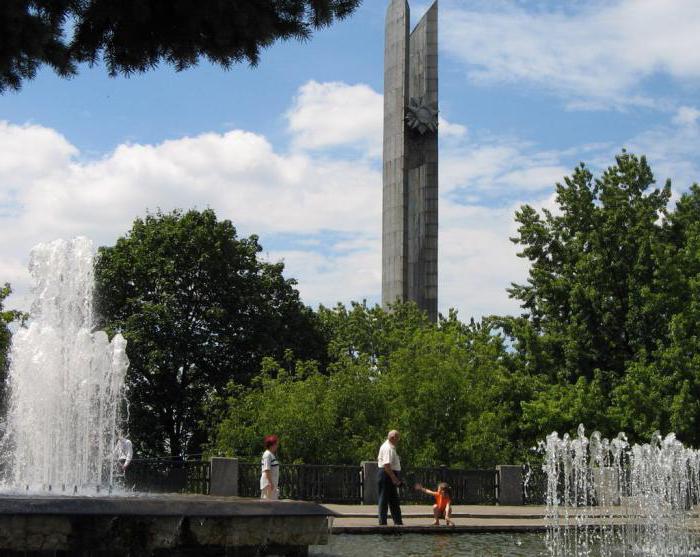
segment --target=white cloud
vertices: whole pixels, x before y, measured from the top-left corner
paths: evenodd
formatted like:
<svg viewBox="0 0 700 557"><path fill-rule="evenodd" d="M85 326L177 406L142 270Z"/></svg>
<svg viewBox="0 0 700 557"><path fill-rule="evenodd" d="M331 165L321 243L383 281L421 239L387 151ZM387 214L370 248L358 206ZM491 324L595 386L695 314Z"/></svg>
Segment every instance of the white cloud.
<svg viewBox="0 0 700 557"><path fill-rule="evenodd" d="M381 273L381 244L378 236L364 238L355 249L348 251L336 243L333 253L327 254L318 251L298 250L271 251L268 255L272 260L282 260L289 275L299 279L298 287L303 298L308 304L310 299L328 306L334 306L338 301L348 304L352 301L367 300L369 304L380 303Z"/></svg>
<svg viewBox="0 0 700 557"><path fill-rule="evenodd" d="M682 126L693 126L697 123L700 118L700 110L694 107L686 106L680 106L672 120L676 124Z"/></svg>
<svg viewBox="0 0 700 557"><path fill-rule="evenodd" d="M342 147L346 152L351 148L355 149L354 155L361 154L371 158L380 158L382 149L383 96L365 84L350 85L342 82L319 83L315 81L310 81L301 87L286 114L288 130L292 135L292 146L297 151L319 151L332 148ZM468 134L466 126L451 122L439 115L440 138L451 141L463 138Z"/></svg>
<svg viewBox="0 0 700 557"><path fill-rule="evenodd" d="M364 84L350 85L340 82L320 83L311 81L301 87L287 115L289 128L294 137L293 144L297 149L319 149L341 146L347 147L355 146L372 156L381 156L383 96Z"/></svg>
<svg viewBox="0 0 700 557"><path fill-rule="evenodd" d="M692 125L686 122L677 122L677 126L662 125L639 134L628 142L627 147L630 152L646 155L655 176L658 186L662 186L666 179L671 179L675 196L687 189L691 184L700 182L700 162L697 157L700 146L700 126Z"/></svg>
<svg viewBox="0 0 700 557"><path fill-rule="evenodd" d="M440 187L445 194L455 189L477 195L486 193L495 194L506 192L523 192L550 189L568 173L569 169L561 164L562 152L538 151L532 144L505 139L492 139L485 142L474 141L455 148L445 148L441 163Z"/></svg>
<svg viewBox="0 0 700 557"><path fill-rule="evenodd" d="M67 161L77 154L77 150L63 136L51 129L35 125L14 126L0 120L0 215L6 215L15 211L20 190L27 184L48 174L59 180Z"/></svg>
<svg viewBox="0 0 700 557"><path fill-rule="evenodd" d="M366 299L378 301L381 288L381 175L371 151L378 126L348 128L345 119L294 118L299 114L311 114L309 107L324 106L329 114L360 113L367 99L379 96L368 87L317 83L302 87L287 115L291 125L293 148L288 152L277 151L264 136L241 130L178 138L158 144L125 144L95 160L85 159L76 147L56 131L37 125L15 125L0 121L0 224L0 283L9 280L18 292L13 303L25 308L28 277L25 266L29 250L37 242L83 234L102 245L111 244L129 229L134 218L148 210L199 207L213 207L220 218L230 218L242 234L259 234L271 260L284 259L290 276L296 277L305 302L312 304ZM453 126L441 153L440 248L440 311L456 306L465 317L518 311L517 304L504 293L511 281L524 281L527 265L515 255L516 248L507 240L514 233L513 212L520 203L552 206L552 185L570 172L570 158L585 152L586 158L611 163L609 144L594 144L564 151L540 150L536 145L510 138L481 139L457 124L445 124L441 128ZM638 136L629 146L637 152L648 152L658 176L686 180L698 172L693 162L700 140L700 129L691 123L693 113L686 113L683 126L659 128ZM317 149L348 146L359 148L340 158Z"/></svg>
<svg viewBox="0 0 700 557"><path fill-rule="evenodd" d="M519 204L510 205L503 208L491 208L480 206L462 206L443 202L441 208L439 285L441 300L454 300L459 302L452 305L459 309L462 319L477 318L483 315L518 313L518 304L507 297L506 288L514 281L523 281L527 273L527 266L516 254L516 248L509 240L515 231L513 213ZM532 204L539 207L543 202L532 200ZM441 302L441 310L445 311L449 306Z"/></svg>
<svg viewBox="0 0 700 557"><path fill-rule="evenodd" d="M19 294L17 298L25 308L28 276L23 268L30 248L38 242L81 234L89 236L98 244L110 244L129 229L133 219L148 210L199 207L213 207L221 218L230 218L244 235L255 232L263 235L286 234L321 235L327 230L376 237L380 220L381 178L377 170L361 161L315 159L304 153L282 154L276 152L264 137L240 130L219 134L210 133L168 141L155 145L122 145L102 159L90 161L80 160L78 150L53 130L36 126L19 126L3 123L0 127L0 146L12 145L13 152L0 151L0 199L6 199L9 191L14 192L12 201L0 216L4 231L0 239L0 281L11 280ZM352 289L352 279L344 283L350 295L361 294ZM31 160L22 159L26 152L31 154Z"/></svg>
<svg viewBox="0 0 700 557"><path fill-rule="evenodd" d="M110 244L129 229L133 219L148 210L212 206L221 218L231 218L242 234L259 233L271 260L284 259L290 275L299 279L299 287L307 303L333 304L337 301L362 300L379 301L381 285L381 176L373 163L360 154L353 160L339 160L295 150L287 154L277 152L263 136L239 130L222 134L210 133L166 141L157 145L125 144L98 160L81 160L79 151L59 134L45 127L0 125L0 146L11 142L17 155L8 156L0 168L0 185L17 176L23 153L31 152L34 163L14 183L17 188L15 213L0 216L4 232L0 239L0 281L10 280L16 289L15 304L27 308L28 275L24 267L30 247L41 241L84 234L99 244ZM520 266L507 239L512 220L511 209L462 206L448 199L449 191L446 187L441 203L441 311L456 305L466 316L515 309L503 292L510 280L520 278ZM467 183L470 176L479 175L484 182L518 168L527 158L512 145L504 150L484 145L485 155L455 162L444 156L445 166L461 169L463 177L453 176L454 182ZM290 248L271 247L266 238L295 238ZM502 154L489 166L489 152Z"/></svg>
<svg viewBox="0 0 700 557"><path fill-rule="evenodd" d="M599 0L581 4L534 4L525 8L523 3L513 1L464 3L457 0L448 0L442 3L441 33L443 48L450 54L464 63L471 80L487 83L526 83L559 93L580 108L598 108L603 106L635 104L656 105L660 101L645 96L641 87L644 80L658 73L697 84L700 80L700 35L697 31L700 26L700 3L695 0L617 0L610 2Z"/></svg>
<svg viewBox="0 0 700 557"><path fill-rule="evenodd" d="M441 116L438 117L439 133L440 138L464 138L467 134L467 127L463 125L449 122Z"/></svg>
<svg viewBox="0 0 700 557"><path fill-rule="evenodd" d="M35 225L36 229L54 228L59 221L67 233L79 224L97 230L124 224L124 218L139 214L145 209L203 206L216 207L246 228L261 228L271 232L288 232L315 233L323 229L354 230L377 218L380 209L374 199L379 176L375 170L361 164L327 160L313 160L305 154L283 155L276 153L263 136L237 130L222 134L211 133L169 141L156 145L122 145L102 160L85 162L65 158L62 168L50 167L45 175L37 175L24 186L19 198L27 214L43 216Z"/></svg>

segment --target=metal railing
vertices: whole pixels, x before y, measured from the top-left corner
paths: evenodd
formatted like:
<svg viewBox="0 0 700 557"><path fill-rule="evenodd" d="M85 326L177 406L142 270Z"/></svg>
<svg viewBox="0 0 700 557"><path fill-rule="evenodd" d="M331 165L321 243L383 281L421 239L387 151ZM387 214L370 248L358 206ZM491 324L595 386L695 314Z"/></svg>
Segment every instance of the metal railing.
<svg viewBox="0 0 700 557"><path fill-rule="evenodd" d="M407 471L401 475L405 485L401 490L401 498L403 502L425 503L430 501L426 495L413 489L415 484L420 483L427 489L435 490L440 482L445 482L450 485L452 492L452 501L456 504L496 504L498 500L498 473L494 470L476 470L450 469L446 467L420 468Z"/></svg>
<svg viewBox="0 0 700 557"><path fill-rule="evenodd" d="M334 503L359 504L362 500L362 491L363 483L362 470L361 466L331 465L280 464L280 498ZM260 497L260 479L261 471L259 463L240 462L239 467L239 495L245 497Z"/></svg>
<svg viewBox="0 0 700 557"><path fill-rule="evenodd" d="M364 478L362 466L291 464L282 463L280 467L280 498L331 503L358 504L362 502L365 482L376 482L376 477ZM210 494L211 466L210 461L187 457L183 459L172 458L134 459L121 482L128 490L158 493L187 493ZM447 482L452 487L452 497L455 504L496 504L498 500L498 473L495 469L478 470L452 469L445 467L410 469L402 474L405 485L401 490L401 501L408 503L426 503L430 501L424 494L413 489L416 482L429 489L435 489L440 482ZM243 497L260 497L260 464L256 462L238 462L238 494ZM524 488L524 503L529 504L543 504L546 487L546 478L539 465L530 468L528 485ZM528 469L523 466L523 479L528 475Z"/></svg>
<svg viewBox="0 0 700 557"><path fill-rule="evenodd" d="M159 493L186 493L209 494L211 465L208 460L194 459L190 460L173 458L159 458L157 459L134 459L126 470L123 480L123 485L129 490Z"/></svg>

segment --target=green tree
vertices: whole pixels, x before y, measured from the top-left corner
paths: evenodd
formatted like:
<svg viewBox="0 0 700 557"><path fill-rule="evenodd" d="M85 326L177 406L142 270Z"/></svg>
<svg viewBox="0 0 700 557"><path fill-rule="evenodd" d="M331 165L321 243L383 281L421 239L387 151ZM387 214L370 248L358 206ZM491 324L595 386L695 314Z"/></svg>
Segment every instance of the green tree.
<svg viewBox="0 0 700 557"><path fill-rule="evenodd" d="M623 374L627 363L641 350L652 351L666 334L668 324L657 318L671 300L664 296L665 281L663 265L666 261L663 223L659 222L666 214L666 207L671 195L670 182L664 188L648 191L655 180L645 159L624 152L600 179L593 180L592 174L582 165L556 189L557 214L544 209L541 215L527 205L517 212L518 234L513 240L524 248L519 255L528 259L531 265L527 285L514 284L510 292L528 313L529 325L546 339L556 374L573 383L580 375L591 381L596 370L602 370L603 380L611 383Z"/></svg>
<svg viewBox="0 0 700 557"><path fill-rule="evenodd" d="M121 332L128 341L127 352L131 363L128 374L129 428L139 452L179 455L198 451L205 438L203 411L207 403L231 381L246 384L259 370L263 356L283 357L285 349L292 349L300 358L317 357L324 347L313 312L301 303L293 280L283 278L283 263L272 264L259 261L258 254L262 249L256 237L238 238L231 221L218 221L212 210L152 214L136 220L128 234L118 240L115 246L100 248L96 262L96 306L108 333Z"/></svg>
<svg viewBox="0 0 700 557"><path fill-rule="evenodd" d="M675 300L673 313L659 314L658 318L667 324L668 334L660 340L660 346L653 352L640 354L638 361L631 365L625 378L612 393L613 403L611 414L620 426L648 438L654 430L673 431L685 442L700 446L700 346L700 220L700 187L695 185L678 200L674 211L668 216L667 237L667 260L663 271L668 280L666 296Z"/></svg>
<svg viewBox="0 0 700 557"><path fill-rule="evenodd" d="M510 360L501 337L489 324L461 324L454 312L435 325L413 304L397 304L390 311L361 304L320 309L320 318L328 338L330 361L324 373L316 362L266 360L263 371L250 388L232 386L220 417L212 427L212 451L247 458L258 457L261 437L274 432L282 437L283 458L293 461L311 463L352 463L375 458L378 447L389 429L400 428L403 437L401 453L406 465L412 467L442 464L454 466L481 466L507 461L522 449L511 441L518 423L519 401L527 382L509 371Z"/></svg>
<svg viewBox="0 0 700 557"><path fill-rule="evenodd" d="M390 422L402 432L402 453L411 467L442 465L473 467L487 466L509 461L514 452L510 437L515 408L509 403L507 394L513 384L504 362L507 358L502 338L486 327L458 325L453 321L449 326L416 329L410 340L395 350L390 357L389 372L385 378L389 395Z"/></svg>
<svg viewBox="0 0 700 557"><path fill-rule="evenodd" d="M522 431L532 439L554 430L572 430L581 421L608 434L624 428L633 436L647 437L654 429L674 429L696 440L697 400L699 395L696 335L700 314L695 303L699 273L698 230L700 192L694 186L670 212L671 183L655 189L653 174L645 158L623 152L597 180L583 164L556 189L556 210L538 212L526 205L515 214L519 227L514 242L522 247L520 255L531 262L527 284L513 284L509 294L520 301L525 314L497 320L507 336L513 339L514 365L532 375L535 387L531 397L522 400Z"/></svg>
<svg viewBox="0 0 700 557"><path fill-rule="evenodd" d="M62 77L74 74L78 62L94 63L103 58L110 75L149 71L163 61L179 71L195 65L202 57L225 68L244 61L256 66L261 50L279 40L308 40L313 31L352 14L361 0L225 0L217 1L175 0L169 1L149 0L4 0L0 4L0 92L7 88L19 89L23 80L32 79L41 64L50 64Z"/></svg>
<svg viewBox="0 0 700 557"><path fill-rule="evenodd" d="M431 323L426 314L418 310L414 304L396 304L389 312L378 306L370 307L365 303L352 302L348 310L342 303L332 308L320 307L318 313L322 328L327 339L328 357L332 360L341 360L346 357L354 361L368 360L370 364L377 366L381 370L386 370L388 356L409 339L414 330L429 327Z"/></svg>
<svg viewBox="0 0 700 557"><path fill-rule="evenodd" d="M69 13L77 7L76 0L35 1L29 0L6 0L0 3L0 93L7 89L19 89L24 79L32 79L41 65L48 64L61 76L65 77L75 73L75 63L71 58L64 34L64 28Z"/></svg>
<svg viewBox="0 0 700 557"><path fill-rule="evenodd" d="M383 387L371 368L346 361L344 365L335 366L329 375L320 373L316 362L295 362L290 371L273 360L267 359L262 372L250 390L232 384L222 419L214 424L212 451L218 454L234 455L249 460L257 459L262 451L262 437L274 433L281 437L280 455L283 460L300 463L322 463L353 464L373 458L378 446L376 440L382 438L387 424L387 400L382 394Z"/></svg>
<svg viewBox="0 0 700 557"><path fill-rule="evenodd" d="M14 322L23 323L27 316L23 313L16 310L8 310L4 309L4 302L12 291L9 283L5 283L0 290L0 416L4 416L6 408L6 394L7 379L9 368L9 354L12 334L9 325Z"/></svg>

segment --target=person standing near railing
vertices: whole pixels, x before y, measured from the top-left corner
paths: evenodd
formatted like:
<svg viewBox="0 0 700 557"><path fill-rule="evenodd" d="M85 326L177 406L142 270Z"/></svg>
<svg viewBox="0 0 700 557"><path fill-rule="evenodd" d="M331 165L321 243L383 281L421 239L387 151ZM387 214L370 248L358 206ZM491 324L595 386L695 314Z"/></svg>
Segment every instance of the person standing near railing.
<svg viewBox="0 0 700 557"><path fill-rule="evenodd" d="M117 465L117 470L122 474L124 474L129 466L133 458L133 447L132 443L128 438L120 437L117 442L114 451L115 458Z"/></svg>
<svg viewBox="0 0 700 557"><path fill-rule="evenodd" d="M387 434L387 440L380 446L378 457L378 513L379 525L387 525L387 511L390 510L394 525L403 525L399 498L398 489L402 484L400 477L401 465L399 456L396 447L400 439L399 431L393 430Z"/></svg>
<svg viewBox="0 0 700 557"><path fill-rule="evenodd" d="M277 435L269 435L264 438L264 442L265 450L262 456L261 465L261 476L260 480L261 498L269 500L277 500L279 497L279 463L276 456L279 443Z"/></svg>

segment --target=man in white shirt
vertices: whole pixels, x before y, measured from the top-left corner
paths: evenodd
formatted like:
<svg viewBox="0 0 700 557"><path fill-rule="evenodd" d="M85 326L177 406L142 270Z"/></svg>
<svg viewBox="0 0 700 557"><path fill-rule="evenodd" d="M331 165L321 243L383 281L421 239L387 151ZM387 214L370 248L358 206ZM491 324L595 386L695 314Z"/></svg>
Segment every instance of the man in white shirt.
<svg viewBox="0 0 700 557"><path fill-rule="evenodd" d="M387 525L387 511L390 510L394 525L403 525L398 490L402 483L400 477L401 466L399 456L396 449L400 436L398 431L392 429L387 436L387 440L380 446L378 457L378 511L379 525Z"/></svg>
<svg viewBox="0 0 700 557"><path fill-rule="evenodd" d="M132 443L128 438L120 437L117 442L114 452L116 459L119 471L123 473L129 466L133 458L133 447Z"/></svg>

